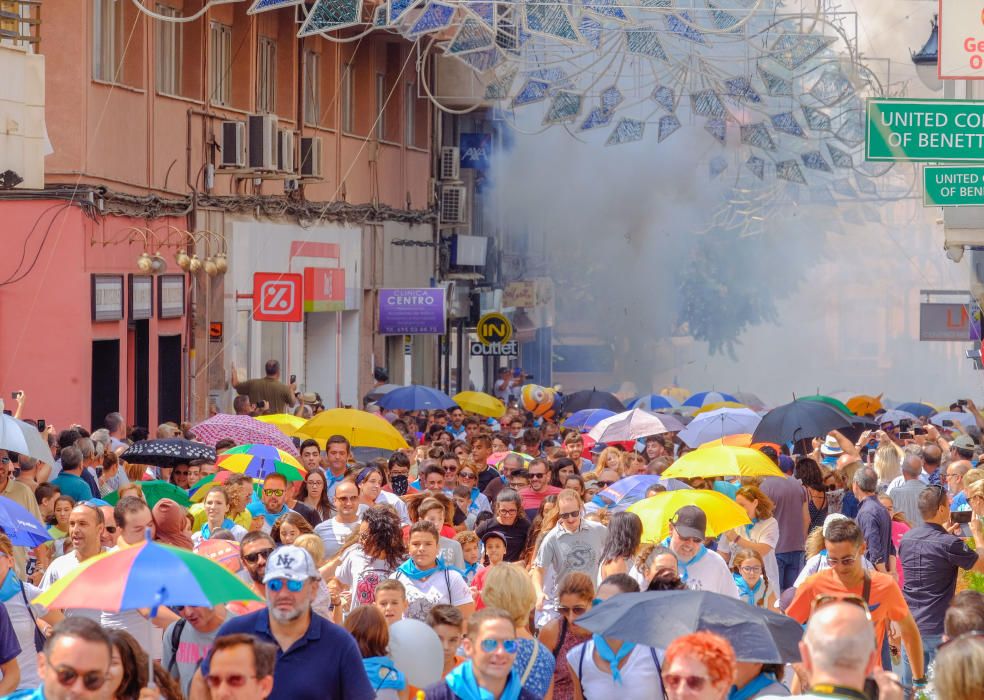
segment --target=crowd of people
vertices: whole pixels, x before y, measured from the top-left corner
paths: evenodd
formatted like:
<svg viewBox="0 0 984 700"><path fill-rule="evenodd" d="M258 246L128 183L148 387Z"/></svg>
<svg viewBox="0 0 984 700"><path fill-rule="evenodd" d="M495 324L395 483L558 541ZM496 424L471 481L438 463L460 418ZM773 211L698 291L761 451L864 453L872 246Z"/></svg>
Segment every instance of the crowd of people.
<svg viewBox="0 0 984 700"><path fill-rule="evenodd" d="M46 523L53 541L28 550L0 535L0 696L23 698L195 698L549 700L600 699L737 700L782 697L970 700L984 697L984 578L984 468L978 468L984 418L969 400L951 408L968 413L966 423L940 428L921 420L917 431L871 416L873 426L853 441L837 430L797 444L755 445L784 476L686 479L683 488L717 490L746 512L750 524L719 533L709 526L709 512L694 504L673 511L666 538L645 540L641 517L596 496L627 478L653 476L647 498L670 487L659 475L693 448L670 431L625 444L593 445L576 429L564 428L564 415L538 419L512 404L499 419L451 410L377 412L402 434L409 447L360 463L345 436L296 441L303 481L274 472L257 481L241 474L218 475L215 462L201 460L155 467L119 459L135 437L144 437L115 412L91 432L80 426L47 433L55 466L0 449L0 492ZM208 607L162 607L153 618L148 610L47 609L31 601L100 552L141 544L148 538L203 554L227 547L221 563L240 576L260 599ZM742 637L702 629L678 637L668 645L650 646L592 632L578 624L582 617L630 593L686 590L716 593L794 620L804 628L797 661L765 664L743 657ZM420 687L394 647L408 623L429 627L443 652L439 677ZM150 497L148 480L167 482L195 499L189 508L171 498ZM194 428L164 424L157 435L195 440ZM218 455L236 445L228 438L215 445Z"/></svg>

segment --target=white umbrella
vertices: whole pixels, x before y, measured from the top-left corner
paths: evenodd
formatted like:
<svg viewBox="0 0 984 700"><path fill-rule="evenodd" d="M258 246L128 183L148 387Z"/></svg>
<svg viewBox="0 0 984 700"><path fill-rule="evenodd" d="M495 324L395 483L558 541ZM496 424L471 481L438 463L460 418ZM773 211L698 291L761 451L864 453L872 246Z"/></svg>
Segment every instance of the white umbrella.
<svg viewBox="0 0 984 700"><path fill-rule="evenodd" d="M14 418L5 414L0 414L0 449L27 455L31 457L42 461L50 465L55 463L45 438L43 438L34 425Z"/></svg>
<svg viewBox="0 0 984 700"><path fill-rule="evenodd" d="M634 440L648 436L683 430L683 424L675 417L665 414L656 414L640 408L637 408L606 418L594 426L588 433L590 437L601 443L607 443Z"/></svg>
<svg viewBox="0 0 984 700"><path fill-rule="evenodd" d="M915 423L919 422L918 418L913 414L905 411L895 410L890 410L878 415L875 419L878 424L893 423L897 425L903 420L909 420Z"/></svg>
<svg viewBox="0 0 984 700"><path fill-rule="evenodd" d="M973 415L965 412L951 411L937 413L930 418L931 423L939 427L944 427L943 421L951 421L955 423L959 423L964 429L976 425L976 423Z"/></svg>
<svg viewBox="0 0 984 700"><path fill-rule="evenodd" d="M753 434L761 421L761 417L755 412L747 408L722 408L709 412L700 414L693 419L679 435L680 439L689 446L695 448L706 443L729 435L744 434Z"/></svg>

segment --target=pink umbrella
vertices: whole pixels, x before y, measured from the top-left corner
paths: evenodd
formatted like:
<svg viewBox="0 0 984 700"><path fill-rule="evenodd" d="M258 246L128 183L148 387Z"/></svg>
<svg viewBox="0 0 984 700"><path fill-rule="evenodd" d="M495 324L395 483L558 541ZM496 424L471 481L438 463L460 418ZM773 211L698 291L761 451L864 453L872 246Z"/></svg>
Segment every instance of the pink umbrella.
<svg viewBox="0 0 984 700"><path fill-rule="evenodd" d="M300 455L291 440L281 432L277 426L261 422L249 416L241 415L218 414L191 428L196 440L212 446L222 439L232 439L238 444L265 444L281 449L295 456Z"/></svg>

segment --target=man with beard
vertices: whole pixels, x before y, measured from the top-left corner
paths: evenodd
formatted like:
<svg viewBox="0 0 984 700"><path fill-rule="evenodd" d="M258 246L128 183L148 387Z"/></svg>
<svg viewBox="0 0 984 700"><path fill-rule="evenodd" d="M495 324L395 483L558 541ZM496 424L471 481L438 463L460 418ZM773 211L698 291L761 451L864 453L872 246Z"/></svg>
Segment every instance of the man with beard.
<svg viewBox="0 0 984 700"><path fill-rule="evenodd" d="M226 621L219 630L217 639L234 634L249 634L278 646L280 650L274 670L273 690L269 697L275 700L373 700L375 694L364 668L358 646L352 636L343 628L328 621L312 612L311 605L318 590L320 575L310 554L298 546L283 546L273 552L266 564L263 582L266 587L266 608ZM201 673L207 677L209 670L203 663Z"/></svg>

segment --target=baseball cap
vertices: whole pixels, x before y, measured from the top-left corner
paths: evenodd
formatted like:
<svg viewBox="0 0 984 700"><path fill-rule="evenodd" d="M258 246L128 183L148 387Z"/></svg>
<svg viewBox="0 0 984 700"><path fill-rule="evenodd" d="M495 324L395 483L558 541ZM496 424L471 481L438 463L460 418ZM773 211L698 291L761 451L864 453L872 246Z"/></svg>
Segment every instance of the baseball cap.
<svg viewBox="0 0 984 700"><path fill-rule="evenodd" d="M670 521L679 535L683 537L697 537L704 538L706 534L707 520L704 511L696 506L688 505L682 507L678 510Z"/></svg>
<svg viewBox="0 0 984 700"><path fill-rule="evenodd" d="M823 455L828 456L838 456L842 454L843 450L835 437L831 436L827 436L824 443L821 446L820 450Z"/></svg>
<svg viewBox="0 0 984 700"><path fill-rule="evenodd" d="M951 443L951 447L967 451L972 451L976 448L976 444L973 439L968 435L960 435Z"/></svg>
<svg viewBox="0 0 984 700"><path fill-rule="evenodd" d="M501 540L504 545L508 546L508 542L506 537L504 533L500 531L496 530L490 530L483 535L481 539L483 545L487 543L490 539L497 538Z"/></svg>
<svg viewBox="0 0 984 700"><path fill-rule="evenodd" d="M291 545L278 547L269 557L263 583L276 579L284 579L296 581L305 581L309 579L318 577L319 573L311 555L303 548Z"/></svg>

